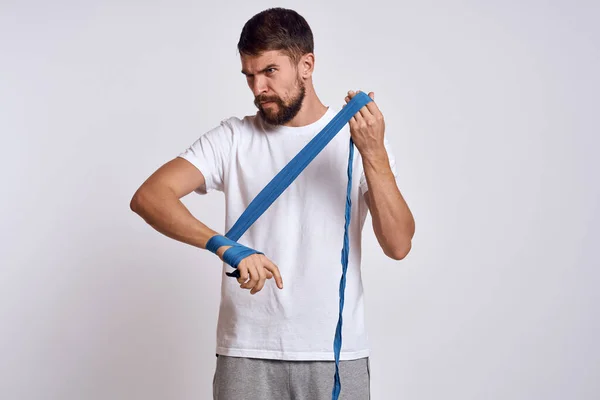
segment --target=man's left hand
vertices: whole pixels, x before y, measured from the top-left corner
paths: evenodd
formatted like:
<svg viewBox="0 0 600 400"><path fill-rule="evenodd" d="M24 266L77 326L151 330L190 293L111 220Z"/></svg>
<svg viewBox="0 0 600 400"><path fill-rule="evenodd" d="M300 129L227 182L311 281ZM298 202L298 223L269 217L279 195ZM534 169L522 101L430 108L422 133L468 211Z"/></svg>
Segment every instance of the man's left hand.
<svg viewBox="0 0 600 400"><path fill-rule="evenodd" d="M383 115L374 101L374 92L370 92L368 95L373 100L359 110L349 121L350 131L353 141L363 158L374 156L383 151L385 152L384 140L385 124ZM345 98L346 104L359 92L349 91Z"/></svg>

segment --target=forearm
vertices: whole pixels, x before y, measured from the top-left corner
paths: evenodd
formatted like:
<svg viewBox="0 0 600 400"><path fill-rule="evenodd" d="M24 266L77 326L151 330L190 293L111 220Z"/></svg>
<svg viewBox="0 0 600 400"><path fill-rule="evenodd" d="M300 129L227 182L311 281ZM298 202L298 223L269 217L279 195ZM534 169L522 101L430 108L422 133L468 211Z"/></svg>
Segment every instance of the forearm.
<svg viewBox="0 0 600 400"><path fill-rule="evenodd" d="M172 190L164 187L148 187L150 188L141 189L135 194L131 202L131 209L139 215L151 226L159 232L171 238L196 247L206 249L206 244L211 237L219 233L211 229L194 217Z"/></svg>
<svg viewBox="0 0 600 400"><path fill-rule="evenodd" d="M414 219L409 208L397 186L395 178L389 164L387 153L384 148L382 150L363 158L363 166L368 187L369 208L371 213L373 226L376 236L385 254L395 259L403 259L411 249L411 242L415 229Z"/></svg>

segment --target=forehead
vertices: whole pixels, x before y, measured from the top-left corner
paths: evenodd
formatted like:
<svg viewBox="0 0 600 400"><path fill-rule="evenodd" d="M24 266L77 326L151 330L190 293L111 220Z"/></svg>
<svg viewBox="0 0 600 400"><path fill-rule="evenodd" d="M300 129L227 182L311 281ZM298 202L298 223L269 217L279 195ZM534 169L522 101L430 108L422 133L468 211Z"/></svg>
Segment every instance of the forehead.
<svg viewBox="0 0 600 400"><path fill-rule="evenodd" d="M258 72L265 68L266 66L274 64L280 66L290 65L290 60L288 56L281 52L277 50L271 50L263 52L259 55L255 56L247 55L241 55L242 71L246 73L253 73Z"/></svg>

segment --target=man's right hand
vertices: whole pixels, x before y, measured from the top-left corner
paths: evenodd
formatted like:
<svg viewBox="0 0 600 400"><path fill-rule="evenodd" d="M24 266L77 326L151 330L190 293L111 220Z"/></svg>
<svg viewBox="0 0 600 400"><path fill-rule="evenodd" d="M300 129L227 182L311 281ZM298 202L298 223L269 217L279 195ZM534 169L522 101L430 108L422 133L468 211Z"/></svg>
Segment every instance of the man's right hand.
<svg viewBox="0 0 600 400"><path fill-rule="evenodd" d="M264 286L266 279L270 279L274 277L277 285L280 289L283 289L283 282L278 267L263 254L253 254L243 259L239 264L238 269L241 275L237 279L240 286L242 288L251 290L249 294L254 294L261 290ZM221 246L216 252L223 262L223 253L232 246Z"/></svg>

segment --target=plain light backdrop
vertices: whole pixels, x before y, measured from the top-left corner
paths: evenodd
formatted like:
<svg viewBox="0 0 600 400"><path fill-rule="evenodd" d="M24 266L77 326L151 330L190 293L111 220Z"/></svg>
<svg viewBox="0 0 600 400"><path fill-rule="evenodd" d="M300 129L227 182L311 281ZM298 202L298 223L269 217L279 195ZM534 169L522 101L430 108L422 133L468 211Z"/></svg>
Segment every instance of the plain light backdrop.
<svg viewBox="0 0 600 400"><path fill-rule="evenodd" d="M242 73L236 46L243 23L257 12L272 6L292 7L307 19L315 34L316 91L326 105L342 105L348 89L372 91L386 119L386 132L396 156L402 191L415 216L417 229L411 254L400 262L387 258L378 246L369 217L365 225L363 259L367 321L371 342L372 397L377 400L531 400L600 399L600 256L599 130L600 8L595 1L338 1L314 2L218 1L1 1L0 6L0 153L1 172L0 309L0 398L8 400L186 400L211 398L221 263L215 255L161 236L128 208L135 189L153 172L226 117L253 114L256 109ZM224 229L223 194L191 195L182 199L196 217L217 231Z"/></svg>

